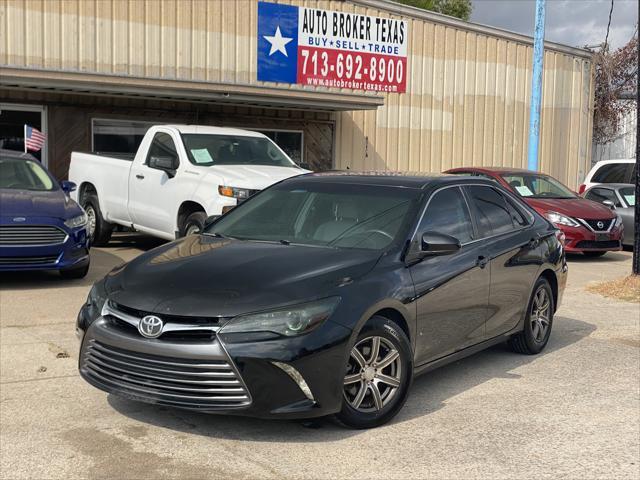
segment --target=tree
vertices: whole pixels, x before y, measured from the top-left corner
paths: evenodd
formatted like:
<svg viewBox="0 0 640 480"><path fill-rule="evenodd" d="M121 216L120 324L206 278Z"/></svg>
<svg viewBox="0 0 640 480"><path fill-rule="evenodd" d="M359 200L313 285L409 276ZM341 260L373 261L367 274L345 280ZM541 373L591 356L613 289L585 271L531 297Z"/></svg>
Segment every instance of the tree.
<svg viewBox="0 0 640 480"><path fill-rule="evenodd" d="M594 105L593 138L596 143L605 144L612 142L618 137L620 121L623 117L636 109L636 105L634 101L638 71L638 37L635 35L627 44L611 53L606 42L599 51L594 52L595 80Z"/></svg>
<svg viewBox="0 0 640 480"><path fill-rule="evenodd" d="M472 11L472 7L471 0L395 0L400 3L419 8L459 18L468 22Z"/></svg>

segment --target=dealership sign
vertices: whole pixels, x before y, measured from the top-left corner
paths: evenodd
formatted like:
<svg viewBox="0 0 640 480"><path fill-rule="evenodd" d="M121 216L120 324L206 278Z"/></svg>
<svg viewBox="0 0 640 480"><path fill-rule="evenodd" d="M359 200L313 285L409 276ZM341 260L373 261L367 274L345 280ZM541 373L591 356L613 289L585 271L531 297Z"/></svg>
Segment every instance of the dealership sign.
<svg viewBox="0 0 640 480"><path fill-rule="evenodd" d="M272 82L294 83L311 86L318 86L401 93L406 91L408 26L406 21L363 15L354 13L333 11L264 2L258 2L258 36L257 40L258 80Z"/></svg>

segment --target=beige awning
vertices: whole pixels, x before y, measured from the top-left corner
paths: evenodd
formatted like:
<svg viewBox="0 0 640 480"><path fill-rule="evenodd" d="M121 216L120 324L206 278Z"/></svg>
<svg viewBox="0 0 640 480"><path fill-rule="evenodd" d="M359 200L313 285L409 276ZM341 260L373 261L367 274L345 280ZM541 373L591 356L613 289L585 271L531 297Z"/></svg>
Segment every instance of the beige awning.
<svg viewBox="0 0 640 480"><path fill-rule="evenodd" d="M267 108L309 109L331 111L366 110L376 109L384 104L383 96L367 93L337 93L312 90L277 88L263 86L228 84L194 81L140 78L79 72L64 72L16 68L0 68L0 86L24 90L93 95L104 95L134 98L157 99L203 103L219 103L258 106Z"/></svg>

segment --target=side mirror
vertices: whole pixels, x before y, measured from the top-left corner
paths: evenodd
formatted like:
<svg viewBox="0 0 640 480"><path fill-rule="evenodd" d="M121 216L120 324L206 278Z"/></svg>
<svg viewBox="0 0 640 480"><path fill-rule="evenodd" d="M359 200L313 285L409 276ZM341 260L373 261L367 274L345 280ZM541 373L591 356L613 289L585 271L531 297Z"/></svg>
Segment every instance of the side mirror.
<svg viewBox="0 0 640 480"><path fill-rule="evenodd" d="M221 215L213 215L207 217L204 222L203 229L205 229L212 225Z"/></svg>
<svg viewBox="0 0 640 480"><path fill-rule="evenodd" d="M310 170L312 170L310 164L306 163L300 163L298 166L303 169Z"/></svg>
<svg viewBox="0 0 640 480"><path fill-rule="evenodd" d="M77 185L73 182L69 181L62 181L61 183L61 187L63 191L67 194L69 194L77 189Z"/></svg>
<svg viewBox="0 0 640 480"><path fill-rule="evenodd" d="M615 210L616 208L615 203L610 200L604 200L602 203L603 205L608 206L611 210Z"/></svg>
<svg viewBox="0 0 640 480"><path fill-rule="evenodd" d="M431 256L452 254L458 251L461 247L459 240L449 235L433 232L426 232L422 235L421 242L421 250L422 254Z"/></svg>
<svg viewBox="0 0 640 480"><path fill-rule="evenodd" d="M151 168L162 170L166 172L171 179L175 175L177 167L177 158L172 156L151 156L148 162L148 166Z"/></svg>

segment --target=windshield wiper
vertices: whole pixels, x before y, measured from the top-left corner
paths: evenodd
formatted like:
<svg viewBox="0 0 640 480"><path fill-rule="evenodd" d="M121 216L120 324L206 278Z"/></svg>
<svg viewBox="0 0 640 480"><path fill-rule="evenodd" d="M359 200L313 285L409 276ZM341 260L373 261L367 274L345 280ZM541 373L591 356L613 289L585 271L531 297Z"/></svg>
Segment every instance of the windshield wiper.
<svg viewBox="0 0 640 480"><path fill-rule="evenodd" d="M202 235L211 236L218 238L227 239L235 239L237 238L227 236L217 232L201 232Z"/></svg>

